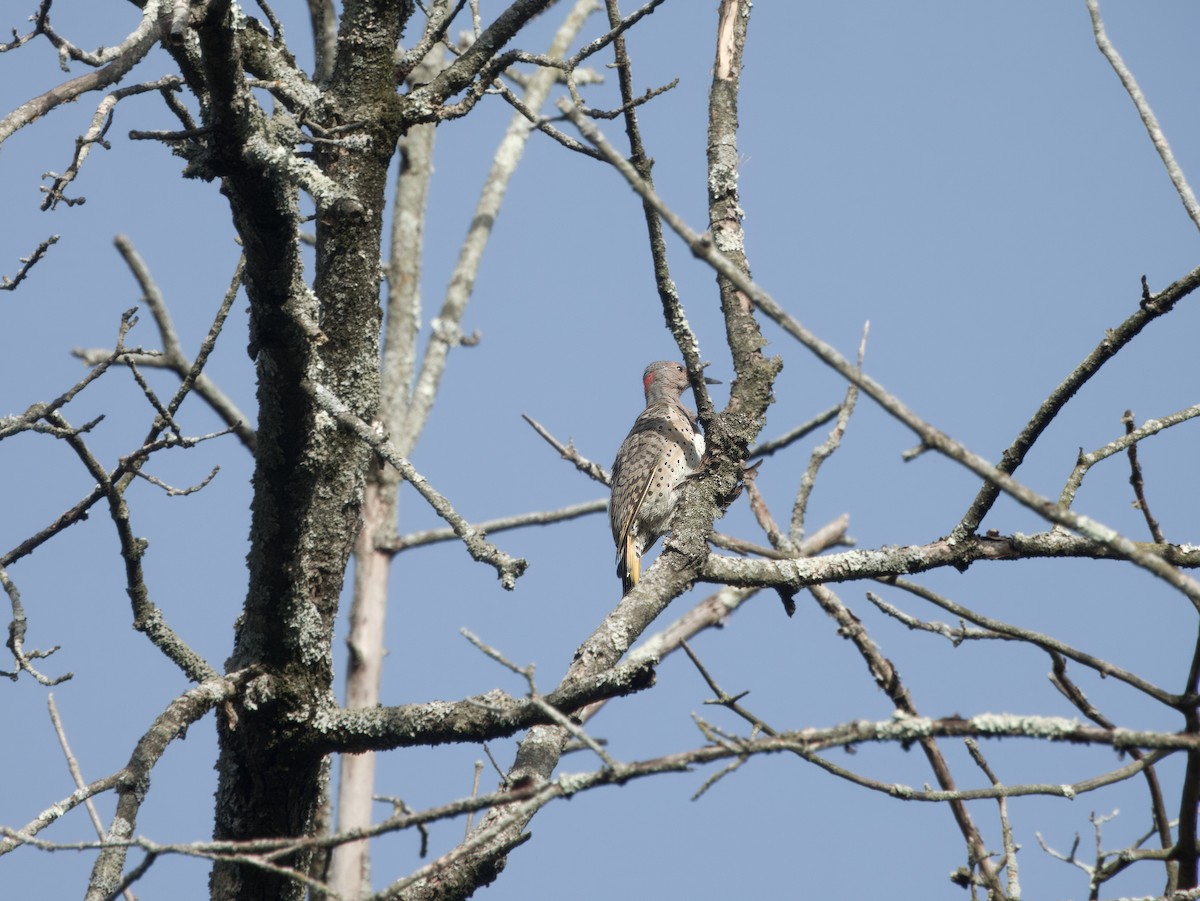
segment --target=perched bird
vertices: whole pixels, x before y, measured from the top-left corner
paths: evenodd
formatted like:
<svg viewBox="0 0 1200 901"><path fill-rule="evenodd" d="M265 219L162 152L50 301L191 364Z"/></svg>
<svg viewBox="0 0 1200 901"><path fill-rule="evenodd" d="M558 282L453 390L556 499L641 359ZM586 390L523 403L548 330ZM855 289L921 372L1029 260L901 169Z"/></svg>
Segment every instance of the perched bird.
<svg viewBox="0 0 1200 901"><path fill-rule="evenodd" d="M642 555L669 529L672 514L678 502L683 481L697 470L704 452L704 440L698 428L695 414L681 403L680 396L689 386L686 368L679 362L661 361L648 365L643 376L646 405L619 449L612 468L612 494L609 511L611 528L616 546L617 574L622 580L623 594L627 594L640 580Z"/></svg>

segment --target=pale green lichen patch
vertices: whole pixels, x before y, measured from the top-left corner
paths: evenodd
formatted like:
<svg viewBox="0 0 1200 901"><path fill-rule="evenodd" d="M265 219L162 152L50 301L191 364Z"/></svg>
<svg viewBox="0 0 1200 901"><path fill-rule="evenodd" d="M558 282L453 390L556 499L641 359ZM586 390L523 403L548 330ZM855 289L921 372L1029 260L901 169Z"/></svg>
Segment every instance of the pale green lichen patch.
<svg viewBox="0 0 1200 901"><path fill-rule="evenodd" d="M894 714L891 722L879 725L878 734L881 739L886 740L912 741L930 736L933 730L933 721L926 717L914 717L901 714Z"/></svg>
<svg viewBox="0 0 1200 901"><path fill-rule="evenodd" d="M587 788L592 778L590 774L584 773L565 773L558 777L557 782L565 797L569 797L578 791Z"/></svg>
<svg viewBox="0 0 1200 901"><path fill-rule="evenodd" d="M982 714L971 718L968 723L981 734L1024 736L1060 740L1070 737L1077 731L1079 724L1076 720L1060 717L1036 717L1005 714Z"/></svg>

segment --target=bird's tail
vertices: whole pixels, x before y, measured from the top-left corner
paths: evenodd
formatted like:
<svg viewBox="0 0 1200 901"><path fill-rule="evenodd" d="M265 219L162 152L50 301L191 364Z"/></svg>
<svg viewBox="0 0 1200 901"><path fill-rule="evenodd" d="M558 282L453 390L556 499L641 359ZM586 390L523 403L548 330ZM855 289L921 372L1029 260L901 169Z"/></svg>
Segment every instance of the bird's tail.
<svg viewBox="0 0 1200 901"><path fill-rule="evenodd" d="M640 581L640 569L641 559L636 549L632 536L627 536L618 562L617 573L622 580L623 596L629 593Z"/></svg>

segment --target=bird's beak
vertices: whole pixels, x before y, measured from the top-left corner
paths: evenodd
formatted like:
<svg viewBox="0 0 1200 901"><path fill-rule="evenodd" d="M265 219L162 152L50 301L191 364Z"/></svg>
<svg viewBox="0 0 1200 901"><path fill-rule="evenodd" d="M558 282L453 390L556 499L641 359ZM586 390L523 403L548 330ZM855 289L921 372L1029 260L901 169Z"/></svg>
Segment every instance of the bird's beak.
<svg viewBox="0 0 1200 901"><path fill-rule="evenodd" d="M723 383L722 381L706 376L704 378L704 382L708 384L718 385Z"/></svg>

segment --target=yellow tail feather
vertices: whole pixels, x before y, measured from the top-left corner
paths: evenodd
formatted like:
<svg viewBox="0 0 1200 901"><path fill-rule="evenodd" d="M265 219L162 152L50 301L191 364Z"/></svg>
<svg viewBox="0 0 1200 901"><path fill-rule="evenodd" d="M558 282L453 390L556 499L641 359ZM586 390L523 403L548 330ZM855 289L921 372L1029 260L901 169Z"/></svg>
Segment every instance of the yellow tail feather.
<svg viewBox="0 0 1200 901"><path fill-rule="evenodd" d="M626 538L624 548L622 574L623 595L628 593L640 582L641 559L636 550L631 536Z"/></svg>

